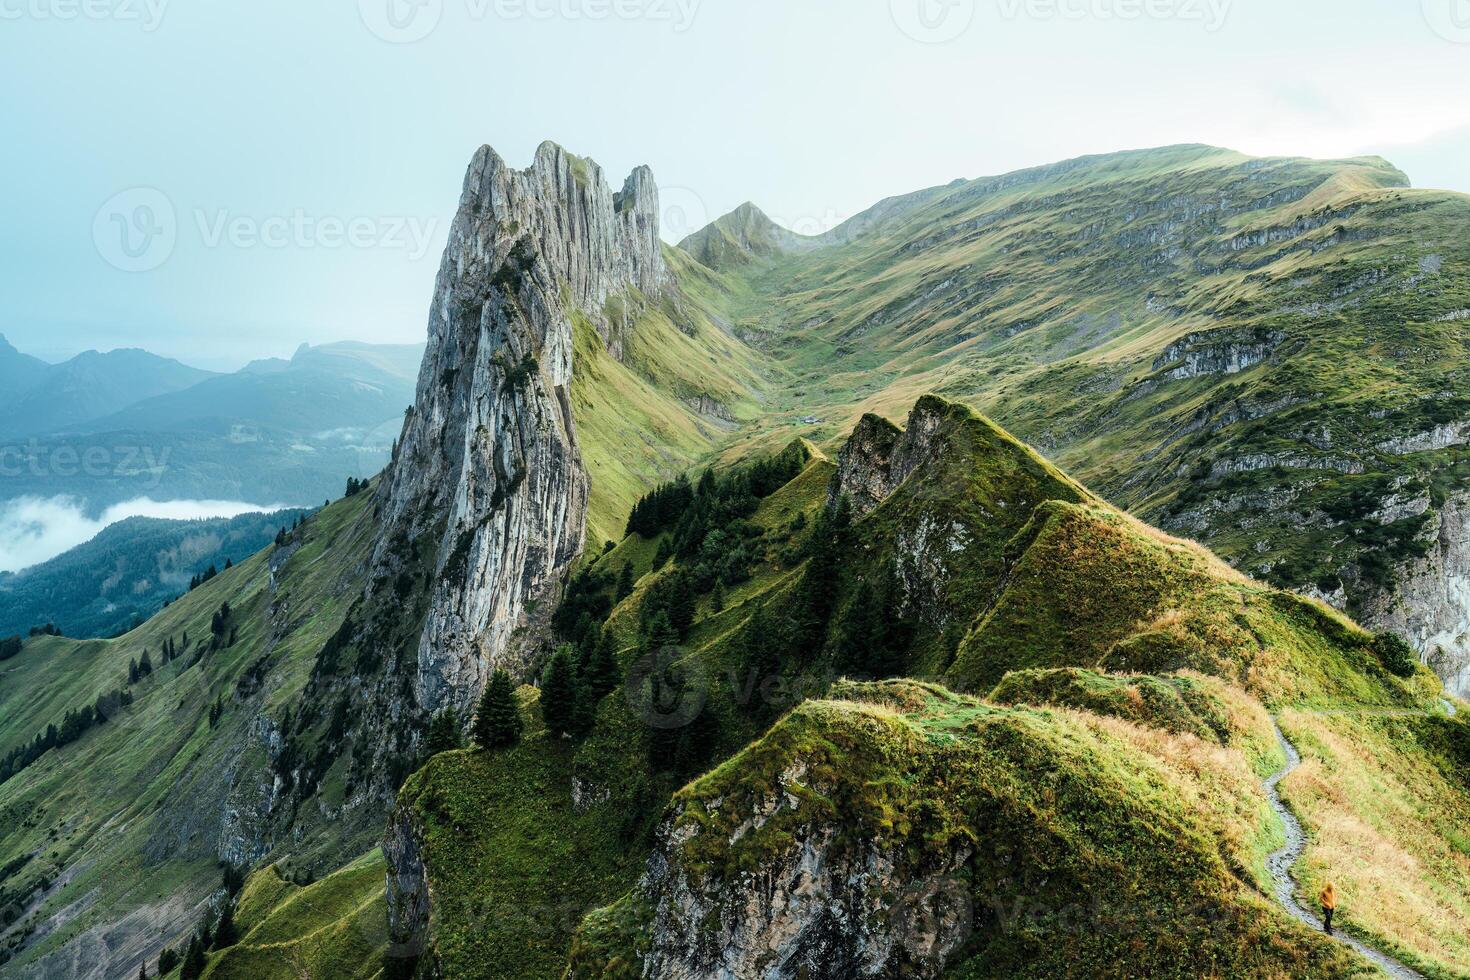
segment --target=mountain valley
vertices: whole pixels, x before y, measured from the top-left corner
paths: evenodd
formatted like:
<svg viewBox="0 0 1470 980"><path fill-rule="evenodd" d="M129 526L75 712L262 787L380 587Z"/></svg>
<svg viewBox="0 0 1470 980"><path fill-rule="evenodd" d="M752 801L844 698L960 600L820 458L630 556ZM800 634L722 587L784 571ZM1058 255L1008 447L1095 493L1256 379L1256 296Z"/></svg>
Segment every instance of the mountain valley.
<svg viewBox="0 0 1470 980"><path fill-rule="evenodd" d="M393 425L340 438L344 454L382 444L386 470L113 640L24 637L0 652L0 977L185 977L785 978L1058 976L1369 977L1375 962L1287 914L1268 860L1290 843L1267 784L1301 755L1278 789L1306 836L1287 883L1308 897L1330 880L1345 894L1342 928L1410 976L1470 977L1470 552L1470 402L1463 396L1470 289L1470 196L1416 189L1386 160L1261 159L1199 145L1110 154L893 197L818 238L795 235L748 204L676 246L661 242L659 188L645 167L614 190L596 164L549 142L519 171L486 146L473 155L436 283L416 388L402 366L420 351L317 348L69 424L66 439L168 432L193 480L304 493L321 475L249 447L293 444L311 429L322 460L334 411ZM320 414L302 402L325 373L344 379Z"/></svg>

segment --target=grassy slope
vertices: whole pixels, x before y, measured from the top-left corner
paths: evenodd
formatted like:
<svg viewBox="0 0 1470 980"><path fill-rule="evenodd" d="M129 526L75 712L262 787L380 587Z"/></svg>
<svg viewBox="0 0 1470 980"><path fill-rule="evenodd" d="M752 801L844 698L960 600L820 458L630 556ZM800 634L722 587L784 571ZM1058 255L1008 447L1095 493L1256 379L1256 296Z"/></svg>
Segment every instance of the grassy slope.
<svg viewBox="0 0 1470 980"><path fill-rule="evenodd" d="M643 870L654 820L679 782L649 772L643 748L646 731L619 690L602 702L597 731L582 744L556 744L546 739L530 690L524 691L528 732L521 745L501 755L474 751L439 755L403 787L399 802L414 807L423 819L428 841L424 855L434 897L432 943L448 975L467 978L540 978L557 974L582 916L624 894ZM793 482L762 502L752 521L771 532L771 558L745 583L729 591L724 613L704 616L685 645L692 655L709 657L712 672L728 632L744 621L754 607L788 584L794 571L777 557L796 513L813 514L824 499L833 464L817 455ZM594 561L599 568L618 569L630 561L642 580L636 593L616 610L610 624L620 638L625 665L636 660L637 608L654 579L649 575L657 543L634 535ZM723 751L733 752L758 732L750 727L730 731ZM595 803L581 810L571 802L574 779Z"/></svg>
<svg viewBox="0 0 1470 980"><path fill-rule="evenodd" d="M983 559L960 563L975 585L951 582L952 608L970 611L975 623L947 674L952 684L978 692L1001 680L993 699L1008 703L1059 704L1061 711L1029 717L1054 719L1058 726L1080 725L1121 743L1119 754L1170 771L1174 805L1199 814L1253 903L1268 902L1263 860L1280 836L1256 781L1282 763L1265 705L1293 713L1328 708L1429 714L1438 685L1425 672L1406 682L1387 675L1367 648L1370 636L1325 607L1252 583L1194 544L1175 540L1095 502L1033 501L1031 516L1009 541L999 540L1005 573L990 573ZM1415 813L1417 833L1393 836L1395 853L1339 855L1343 882L1406 874L1403 900L1375 902L1357 910L1356 925L1377 936L1402 935L1431 974L1451 976L1470 967L1470 938L1457 926L1470 893L1463 872L1463 833L1450 826L1470 802L1470 787L1442 753L1421 752L1401 742L1396 750L1364 728L1353 735L1366 743L1358 769L1328 780L1341 813L1322 815L1330 824L1390 826L1392 814ZM998 473L1038 472L1043 463L1018 444L970 441L974 456L946 462L945 492L933 493L938 473L924 468L859 527L867 548L902 546L905 525L921 524L923 511L964 514L956 499L992 501L982 512L993 516ZM630 960L639 944L640 905L632 897L589 919L580 953L587 976L618 975L611 958ZM1371 794L1354 791L1372 772L1367 759L1403 753L1375 782ZM1443 925L1396 932L1417 903ZM961 431L990 431L988 424L961 414L946 424ZM760 780L781 769L748 764L739 778ZM1313 823L1306 803L1307 826L1331 848L1331 828ZM1073 500L1079 495L1070 482L1050 481L1044 485ZM973 603L987 581L996 588L992 603ZM721 638L700 653L719 664ZM1464 738L1464 722L1444 722L1450 736ZM887 777L853 777L859 785L888 784ZM926 785L910 773L894 777L907 787ZM1097 673L1098 668L1145 672L1124 677ZM1316 745L1304 740L1311 774ZM698 781L680 799L699 797ZM1039 672L1007 674L1017 668L1044 668ZM836 813L863 814L844 803ZM1012 483L1011 501L1026 499ZM1332 861L1312 850L1308 861ZM610 754L605 750L598 763L606 771Z"/></svg>
<svg viewBox="0 0 1470 980"><path fill-rule="evenodd" d="M962 878L973 896L977 929L949 971L952 976L1346 976L1369 973L1332 945L1273 913L1248 879L1249 862L1264 854L1250 842L1263 808L1253 782L1228 755L1191 754L1186 771L1167 748L1151 749L1141 737L1086 715L1001 708L910 681L838 686L828 700L805 702L750 748L679 792L669 810L677 827L673 855L699 893L729 887L784 858L797 841L829 825L841 827L825 856L830 863L874 850L896 854L900 882L933 872L955 850L972 851ZM623 976L613 964L638 945L637 933L619 936L613 911L596 917L576 950L573 977Z"/></svg>
<svg viewBox="0 0 1470 980"><path fill-rule="evenodd" d="M441 754L404 786L399 803L416 808L426 830L423 857L432 870L434 913L430 944L445 976L538 979L559 974L571 933L583 915L626 890L642 870L641 853L621 836L622 816L607 803L579 808L571 800L573 746L549 739L540 725L533 693L528 691L528 732L520 746L504 753L460 752Z"/></svg>
<svg viewBox="0 0 1470 980"><path fill-rule="evenodd" d="M614 298L606 312L616 336L624 337L621 360L614 358L589 320L577 314L573 316L575 368L570 392L583 458L592 481L587 534L590 550L599 551L603 542L621 540L628 513L647 489L691 467L725 439L736 420L749 421L758 414L754 400L764 385L755 353L710 320L707 309L716 297L724 296L725 285L672 248L665 255L680 281L682 293L676 300L652 307L637 297ZM722 417L701 414L701 402L718 407ZM631 323L626 323L629 308L639 311Z"/></svg>
<svg viewBox="0 0 1470 980"><path fill-rule="evenodd" d="M195 649L209 639L211 614L228 600L239 635L235 646L208 653L199 665L185 669L187 654L135 685L133 708L13 777L0 794L0 865L25 855L35 855L22 872L5 882L6 889L32 895L25 916L0 938L0 947L28 964L95 926L133 916L111 940L115 948L147 949L191 917L186 911L217 888L221 874L214 858L224 803L220 774L245 767L263 752L250 732L256 718L293 704L314 659L361 589L356 569L371 534L370 493L331 506L304 525L300 544L271 579L273 551L265 551L186 596L139 629L114 641L39 640L29 643L21 656L5 664L0 686L0 752L30 737L38 727L126 682L128 661L148 650L156 668L165 637L181 645L186 631ZM242 696L242 677L265 657L268 664L262 689ZM210 727L207 710L220 697L226 708L217 726ZM56 882L37 904L34 887L43 880ZM318 831L328 839L335 832L329 824Z"/></svg>
<svg viewBox="0 0 1470 980"><path fill-rule="evenodd" d="M824 249L758 260L727 270L726 313L741 334L757 340L789 378L771 397L772 412L745 439L770 448L810 414L821 421L801 431L820 442L841 438L867 410L897 419L921 393L932 390L983 409L1109 498L1161 524L1201 537L1251 573L1285 584L1335 590L1339 577L1381 582L1387 573L1371 561L1360 570L1354 560L1364 551L1400 559L1411 552L1420 521L1381 524L1369 517L1393 480L1442 495L1470 466L1464 447L1404 457L1375 449L1389 435L1426 431L1438 421L1466 417L1467 406L1453 392L1464 377L1465 321L1435 322L1470 305L1470 197L1405 189L1403 176L1381 160L1257 160L1205 147L1176 147L1096 158L932 191L867 233ZM1276 358L1239 372L1170 381L1154 363L1169 344L1199 330L1226 336L1277 331ZM1211 476L1214 463L1264 454L1293 457L1287 466ZM1320 468L1324 460L1362 465L1362 476Z"/></svg>
<svg viewBox="0 0 1470 980"><path fill-rule="evenodd" d="M321 980L360 978L370 980L381 973L383 949L387 942L385 891L385 863L377 849L330 875L303 888L282 878L276 865L270 864L250 877L239 897L236 921L242 937L238 945L212 955L204 976L210 980L287 980L307 976Z"/></svg>

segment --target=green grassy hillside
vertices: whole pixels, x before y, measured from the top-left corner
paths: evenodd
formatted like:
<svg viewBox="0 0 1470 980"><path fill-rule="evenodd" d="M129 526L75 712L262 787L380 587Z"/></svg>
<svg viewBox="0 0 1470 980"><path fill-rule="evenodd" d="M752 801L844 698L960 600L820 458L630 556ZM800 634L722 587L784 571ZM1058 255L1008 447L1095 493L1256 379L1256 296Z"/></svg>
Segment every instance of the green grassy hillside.
<svg viewBox="0 0 1470 980"><path fill-rule="evenodd" d="M51 750L0 787L1 955L8 970L34 964L45 973L47 955L70 943L75 950L103 940L123 964L132 950L139 957L186 930L219 886L222 874L218 854L234 852L243 867L274 851L275 815L269 813L272 734L276 719L295 708L315 658L361 589L360 566L373 533L370 493L330 506L293 532L287 545L261 553L180 599L142 627L116 640L80 642L52 636L29 641L20 655L0 665L0 753L5 753L107 693L127 689L133 701L64 747ZM278 853L339 853L343 836L362 835L365 849L378 831L334 820L328 792L317 815L302 820L302 836L282 846ZM154 672L129 685L129 665L147 652ZM225 602L231 612L216 644L210 623ZM165 644L177 650L175 660L164 663Z"/></svg>
<svg viewBox="0 0 1470 980"><path fill-rule="evenodd" d="M753 249L744 263L724 263L726 317L788 376L750 440L767 447L799 428L820 441L842 438L863 411L897 418L925 390L965 401L990 415L1114 502L1168 529L1206 541L1233 563L1272 583L1317 590L1349 605L1392 587L1397 564L1422 550L1423 508L1379 515L1384 500L1425 498L1432 512L1464 475L1466 447L1396 450L1390 440L1466 418L1456 387L1466 354L1463 311L1470 309L1470 197L1409 189L1403 175L1382 160L1259 159L1209 147L1183 146L1095 157L939 188L886 206L798 249Z"/></svg>
<svg viewBox="0 0 1470 980"><path fill-rule="evenodd" d="M1373 653L1372 636L1326 608L1248 580L1198 546L1173 539L1112 510L986 420L934 398L913 415L928 431L927 456L878 508L830 543L825 504L835 465L819 454L748 516L765 555L741 584L695 595L691 622L671 656L651 647L650 618L683 577L698 583L702 549L677 554L687 521L657 537L631 536L589 566L611 586L628 564L636 586L606 616L625 682L599 704L591 731L560 741L540 730L534 699L525 705L532 728L519 749L445 755L413 781L403 800L429 827L428 875L436 900L430 932L441 966L466 977L527 976L569 954L573 977L636 977L659 946L661 893L633 882L650 853L716 907L745 908L751 872L780 864L793 842L836 834L824 864L866 860L863 847L890 847L899 883L922 879L954 841L970 841L960 878L982 914L947 976L1052 975L1083 962L1100 976L1156 955L1152 976L1369 976L1364 962L1296 926L1272 904L1264 857L1283 840L1258 781L1283 764L1271 713L1297 733L1298 718L1332 718L1375 751L1404 757L1376 778L1365 762L1322 774L1328 748L1302 737L1309 764L1285 788L1321 844L1308 851L1307 884L1329 874L1355 899L1344 915L1350 927L1435 976L1461 976L1470 965L1470 944L1451 938L1466 901L1463 843L1449 816L1470 802L1457 749L1465 723L1435 718L1439 684L1424 670L1399 679ZM849 635L863 624L863 583L907 554L946 584L930 606L895 604L893 671L946 678L970 697L933 684L852 684ZM470 910L493 891L495 907L546 910L556 894L604 904L573 936L563 920L534 938L535 955L513 969L498 957L522 925L485 927ZM1061 913L1095 893L1124 894L1168 923L1140 937L1072 930ZM1355 855L1324 850L1340 833L1409 814L1415 834ZM967 545L947 572L914 535L938 518ZM995 927L987 911L1013 888L1040 903L1022 931ZM1437 733L1435 747L1388 746L1374 729L1382 715ZM679 704L651 711L641 694L651 663L678 676ZM741 832L778 779L793 804ZM1306 775L1320 773L1332 803L1307 804ZM833 584L822 623L809 622L822 581ZM1404 928L1415 907L1431 912L1444 926ZM1392 902L1367 897L1393 875L1403 876ZM1349 790L1374 777L1376 793Z"/></svg>

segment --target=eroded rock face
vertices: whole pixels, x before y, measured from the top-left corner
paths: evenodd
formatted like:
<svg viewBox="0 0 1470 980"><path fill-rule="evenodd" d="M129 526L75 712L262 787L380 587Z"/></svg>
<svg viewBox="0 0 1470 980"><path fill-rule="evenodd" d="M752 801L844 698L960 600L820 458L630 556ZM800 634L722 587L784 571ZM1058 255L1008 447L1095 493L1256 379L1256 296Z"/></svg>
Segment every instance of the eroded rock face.
<svg viewBox="0 0 1470 980"><path fill-rule="evenodd" d="M545 143L528 170L514 171L486 146L472 160L437 282L416 401L379 494L383 525L374 557L379 578L396 574L402 542L432 536L439 542L435 583L419 647L415 690L420 707L428 713L453 704L465 718L494 668L503 666L523 676L534 667L534 651L522 639L537 632L527 610L554 608L566 570L583 548L589 486L578 447L570 399L574 312L587 316L612 345L614 325L601 313L610 298L633 290L656 297L669 281L658 237L658 196L649 170L637 169L615 195L596 165Z"/></svg>
<svg viewBox="0 0 1470 980"><path fill-rule="evenodd" d="M1285 339L1285 334L1274 331L1225 332L1207 331L1189 335L1170 345L1153 363L1155 372L1168 368L1164 376L1170 380L1183 380L1209 375L1227 375L1239 373L1266 361Z"/></svg>
<svg viewBox="0 0 1470 980"><path fill-rule="evenodd" d="M388 866L386 887L389 933L389 957L410 961L422 955L426 947L430 913L430 898L427 875L421 852L422 829L418 824L411 807L397 807L390 817L383 843L383 853Z"/></svg>
<svg viewBox="0 0 1470 980"><path fill-rule="evenodd" d="M886 420L874 415L864 415L839 454L836 471L829 492L829 505L835 505L842 496L848 497L856 517L864 516L878 506L925 461L933 456L936 436L944 420L946 406L936 399L921 399L911 412L902 431Z"/></svg>
<svg viewBox="0 0 1470 980"><path fill-rule="evenodd" d="M886 420L874 415L865 415L859 422L850 438L838 455L837 468L829 493L829 505L833 505L844 495L848 496L856 516L863 516L875 509L894 489L892 466L894 449L902 436L902 431Z"/></svg>
<svg viewBox="0 0 1470 980"><path fill-rule="evenodd" d="M639 889L654 910L642 976L662 980L706 980L711 977L774 980L846 980L866 976L937 977L972 933L973 909L969 893L954 877L968 856L957 852L948 866L919 877L903 865L902 855L877 845L842 846L837 827L808 825L795 834L791 846L756 871L730 879L701 877L684 866L681 855L699 830L671 821L660 831L659 842ZM752 833L792 802L777 796L749 815L741 829ZM793 781L804 777L800 772L786 774Z"/></svg>
<svg viewBox="0 0 1470 980"><path fill-rule="evenodd" d="M1451 692L1461 697L1470 696L1470 492L1452 495L1439 511L1432 514L1423 536L1431 543L1427 556L1398 567L1392 591L1369 593L1362 601L1360 620L1375 628L1395 631L1411 642L1445 681Z"/></svg>

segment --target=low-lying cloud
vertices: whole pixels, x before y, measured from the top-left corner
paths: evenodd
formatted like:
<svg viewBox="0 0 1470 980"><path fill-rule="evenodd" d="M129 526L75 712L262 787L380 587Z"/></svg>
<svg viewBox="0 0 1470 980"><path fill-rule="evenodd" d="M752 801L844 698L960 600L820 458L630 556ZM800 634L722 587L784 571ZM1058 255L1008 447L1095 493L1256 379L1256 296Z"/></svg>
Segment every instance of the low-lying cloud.
<svg viewBox="0 0 1470 980"><path fill-rule="evenodd" d="M111 524L134 517L144 517L180 520L234 517L246 513L262 513L285 509L288 505L259 505L235 501L195 500L156 501L145 497L114 505L95 518L89 517L82 503L70 497L42 498L26 497L0 503L0 572L18 571L46 561L90 540Z"/></svg>

